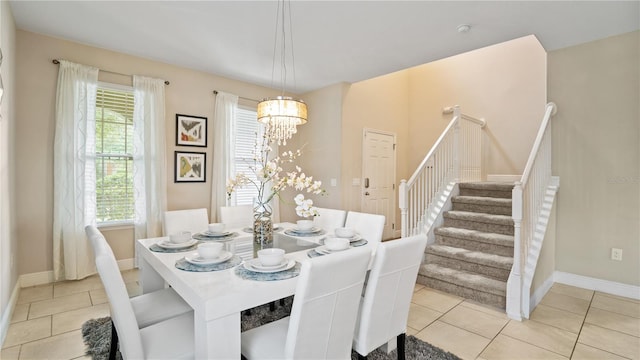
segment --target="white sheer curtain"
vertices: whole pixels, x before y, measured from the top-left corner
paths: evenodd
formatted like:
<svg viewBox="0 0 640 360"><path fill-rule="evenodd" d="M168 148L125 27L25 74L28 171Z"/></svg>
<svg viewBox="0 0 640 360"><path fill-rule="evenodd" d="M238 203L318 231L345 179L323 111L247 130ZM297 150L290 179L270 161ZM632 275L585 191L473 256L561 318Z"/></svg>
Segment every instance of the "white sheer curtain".
<svg viewBox="0 0 640 360"><path fill-rule="evenodd" d="M54 143L54 187L53 232L53 260L55 280L74 279L81 279L95 272L94 257L84 231L85 226L95 222L96 201L95 156L95 109L98 69L66 61L60 59L56 100L56 120Z"/></svg>
<svg viewBox="0 0 640 360"><path fill-rule="evenodd" d="M134 93L134 147L133 162L135 211L134 215L135 239L162 236L162 219L163 213L166 209L166 196L167 190L165 120L165 105L164 80L150 78L133 75Z"/></svg>
<svg viewBox="0 0 640 360"><path fill-rule="evenodd" d="M214 118L214 136L212 183L210 215L213 222L219 221L219 207L227 205L226 184L227 179L235 174L235 169L235 145L236 131L235 122L238 100L238 96L222 92L218 92L215 103Z"/></svg>

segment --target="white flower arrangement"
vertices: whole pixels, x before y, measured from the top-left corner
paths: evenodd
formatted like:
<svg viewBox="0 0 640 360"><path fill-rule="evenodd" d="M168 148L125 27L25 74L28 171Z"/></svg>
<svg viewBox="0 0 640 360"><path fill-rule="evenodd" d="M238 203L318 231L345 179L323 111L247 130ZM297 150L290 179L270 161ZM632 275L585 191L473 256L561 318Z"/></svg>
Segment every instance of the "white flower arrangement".
<svg viewBox="0 0 640 360"><path fill-rule="evenodd" d="M271 140L267 135L263 135L261 141L256 140L254 156L249 170L255 175L255 180L244 173L237 173L235 177L228 179L226 189L229 199L236 188L247 186L254 186L258 194L255 206L256 210L261 207L271 212L269 202L276 196L280 197L281 191L289 187L317 195L322 195L326 192L322 187L321 181L314 181L312 176L307 176L298 165L290 171L284 171L282 165L291 164L302 154L301 150L283 152L280 156L269 159L272 151ZM318 214L311 199L305 199L304 195L301 193L295 196L296 210L297 215L303 217L314 216Z"/></svg>

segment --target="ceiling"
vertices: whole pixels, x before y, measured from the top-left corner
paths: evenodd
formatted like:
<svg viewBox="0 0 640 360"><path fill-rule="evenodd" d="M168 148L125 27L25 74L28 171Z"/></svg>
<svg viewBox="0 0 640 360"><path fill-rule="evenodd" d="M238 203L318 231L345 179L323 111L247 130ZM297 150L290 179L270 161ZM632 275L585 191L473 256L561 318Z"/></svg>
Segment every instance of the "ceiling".
<svg viewBox="0 0 640 360"><path fill-rule="evenodd" d="M640 1L291 1L291 17L294 46L295 64L295 86L288 59L287 91L302 93L340 82L356 82L524 36L534 34L548 51L640 29ZM276 74L272 76L277 1L114 1L10 1L17 28L214 74L255 84L281 88L280 59L276 61ZM457 26L468 23L472 29L466 33L458 33Z"/></svg>

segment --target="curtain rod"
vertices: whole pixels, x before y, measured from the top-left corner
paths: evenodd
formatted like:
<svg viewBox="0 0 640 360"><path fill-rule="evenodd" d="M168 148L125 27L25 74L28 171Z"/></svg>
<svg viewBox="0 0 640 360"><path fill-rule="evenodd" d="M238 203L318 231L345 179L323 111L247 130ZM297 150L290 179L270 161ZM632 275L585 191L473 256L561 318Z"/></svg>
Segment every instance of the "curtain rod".
<svg viewBox="0 0 640 360"><path fill-rule="evenodd" d="M127 76L131 76L133 75L121 73L107 70L101 69L99 69L100 71L118 75ZM60 64L60 63L58 59L54 59L53 58L52 63L57 65ZM170 81L166 80L164 82L165 85L170 85Z"/></svg>
<svg viewBox="0 0 640 360"><path fill-rule="evenodd" d="M247 100L248 101L252 101L258 103L261 101L259 100L257 100L249 98L238 96L239 99ZM217 90L213 90L213 94L216 95L219 93Z"/></svg>

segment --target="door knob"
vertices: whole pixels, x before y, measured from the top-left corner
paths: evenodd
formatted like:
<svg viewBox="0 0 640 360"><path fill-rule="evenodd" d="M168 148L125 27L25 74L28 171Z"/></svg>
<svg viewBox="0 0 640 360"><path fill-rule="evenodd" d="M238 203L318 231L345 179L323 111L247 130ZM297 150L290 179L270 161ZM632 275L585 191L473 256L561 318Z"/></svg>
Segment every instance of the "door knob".
<svg viewBox="0 0 640 360"><path fill-rule="evenodd" d="M363 195L368 196L371 194L369 192L364 192L366 193Z"/></svg>

